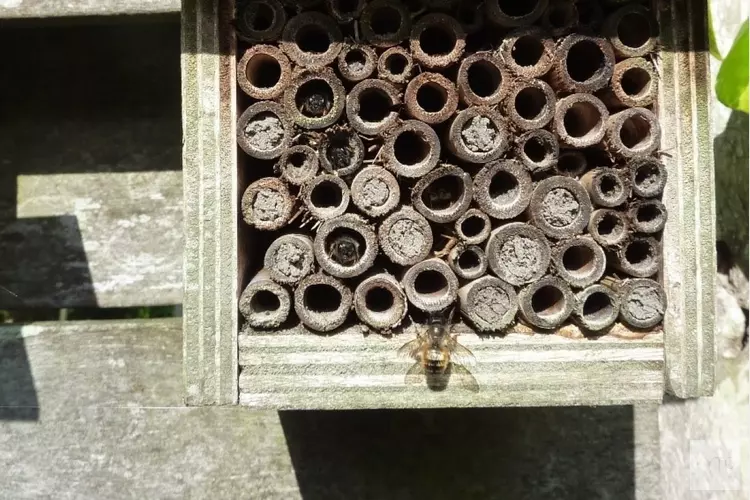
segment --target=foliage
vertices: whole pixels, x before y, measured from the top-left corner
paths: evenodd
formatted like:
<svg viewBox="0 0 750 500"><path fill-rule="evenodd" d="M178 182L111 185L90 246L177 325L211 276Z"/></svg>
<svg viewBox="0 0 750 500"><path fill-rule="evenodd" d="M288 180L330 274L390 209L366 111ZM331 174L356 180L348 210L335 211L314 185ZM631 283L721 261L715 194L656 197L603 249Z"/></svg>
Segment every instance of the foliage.
<svg viewBox="0 0 750 500"><path fill-rule="evenodd" d="M749 49L748 21L746 20L743 24L730 50L722 62L717 76L716 91L719 101L730 108L748 113L748 85L749 73L748 69ZM710 29L710 39L713 39L713 29Z"/></svg>

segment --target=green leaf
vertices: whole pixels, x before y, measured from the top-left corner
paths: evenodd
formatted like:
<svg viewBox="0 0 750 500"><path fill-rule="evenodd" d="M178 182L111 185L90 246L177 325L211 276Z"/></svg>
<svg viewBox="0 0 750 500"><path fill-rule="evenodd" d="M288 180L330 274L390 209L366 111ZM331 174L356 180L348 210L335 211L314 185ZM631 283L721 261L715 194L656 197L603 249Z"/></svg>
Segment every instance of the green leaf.
<svg viewBox="0 0 750 500"><path fill-rule="evenodd" d="M707 20L708 27L709 49L710 54L719 60L723 59L716 42L712 15L711 2L709 2L707 6L708 16L708 22Z"/></svg>
<svg viewBox="0 0 750 500"><path fill-rule="evenodd" d="M718 100L728 107L748 113L748 81L749 77L748 64L748 59L750 55L749 45L750 41L748 31L748 21L746 20L743 24L729 52L722 62L717 76L716 89Z"/></svg>

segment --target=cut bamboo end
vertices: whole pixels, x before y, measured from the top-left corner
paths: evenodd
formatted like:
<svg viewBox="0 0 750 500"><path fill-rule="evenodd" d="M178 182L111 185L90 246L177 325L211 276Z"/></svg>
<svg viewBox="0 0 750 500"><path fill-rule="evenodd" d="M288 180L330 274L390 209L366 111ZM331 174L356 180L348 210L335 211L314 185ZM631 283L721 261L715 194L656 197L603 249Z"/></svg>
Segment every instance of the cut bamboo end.
<svg viewBox="0 0 750 500"><path fill-rule="evenodd" d="M367 277L358 285L354 292L354 309L359 319L365 324L373 328L381 330L389 330L397 327L403 321L408 309L408 305L406 296L398 281L388 273L379 273Z"/></svg>
<svg viewBox="0 0 750 500"><path fill-rule="evenodd" d="M453 120L448 130L448 146L452 153L462 160L471 163L485 163L499 158L508 148L510 141L507 128L501 115L497 110L487 107L471 107L459 112Z"/></svg>
<svg viewBox="0 0 750 500"><path fill-rule="evenodd" d="M326 0L326 6L331 16L340 24L346 24L358 18L362 12L366 4L366 0Z"/></svg>
<svg viewBox="0 0 750 500"><path fill-rule="evenodd" d="M652 63L643 58L630 58L617 63L615 66L610 88L602 91L602 101L610 108L639 107L646 107L651 105L655 102L658 90L658 76Z"/></svg>
<svg viewBox="0 0 750 500"><path fill-rule="evenodd" d="M292 125L284 109L279 103L264 101L255 103L242 113L237 123L237 141L242 150L251 157L261 159L269 159L278 158L291 143L292 133Z"/></svg>
<svg viewBox="0 0 750 500"><path fill-rule="evenodd" d="M549 131L540 129L527 132L518 138L516 144L516 155L531 174L549 171L558 165L560 152L557 138Z"/></svg>
<svg viewBox="0 0 750 500"><path fill-rule="evenodd" d="M638 196L644 198L649 198L661 196L667 181L667 172L665 166L659 160L649 157L632 159L628 165L633 193Z"/></svg>
<svg viewBox="0 0 750 500"><path fill-rule="evenodd" d="M291 307L291 298L288 290L271 280L267 270L261 270L251 281L240 296L238 309L248 324L256 328L276 328L287 320Z"/></svg>
<svg viewBox="0 0 750 500"><path fill-rule="evenodd" d="M378 56L373 48L365 45L353 44L347 44L342 49L337 58L337 65L340 73L344 79L353 82L358 82L369 78L375 70Z"/></svg>
<svg viewBox="0 0 750 500"><path fill-rule="evenodd" d="M662 286L654 280L648 279L628 279L619 283L618 290L621 299L620 320L633 327L644 329L652 328L660 323L663 319L667 304L666 295Z"/></svg>
<svg viewBox="0 0 750 500"><path fill-rule="evenodd" d="M433 13L421 17L413 26L410 37L410 49L415 61L428 69L444 69L457 63L465 51L465 34L463 28L459 22L451 16L441 13Z"/></svg>
<svg viewBox="0 0 750 500"><path fill-rule="evenodd" d="M474 199L481 210L485 211L490 217L502 220L511 219L523 213L529 204L533 188L531 177L522 164L513 160L504 160L489 163L476 174L474 180Z"/></svg>
<svg viewBox="0 0 750 500"><path fill-rule="evenodd" d="M622 247L618 249L615 255L614 264L617 269L633 277L644 278L650 277L657 273L661 266L661 255L659 242L654 237L646 237L634 236L624 243Z"/></svg>
<svg viewBox="0 0 750 500"><path fill-rule="evenodd" d="M351 198L354 205L367 215L374 218L384 216L396 208L401 197L400 188L397 180L390 172L380 167L373 166L362 169L354 178L351 185Z"/></svg>
<svg viewBox="0 0 750 500"><path fill-rule="evenodd" d="M571 290L567 283L560 278L552 276L545 276L524 288L518 294L520 313L528 323L542 329L553 329L562 325L572 312L575 303L575 299Z"/></svg>
<svg viewBox="0 0 750 500"><path fill-rule="evenodd" d="M480 32L485 26L485 13L482 8L482 0L464 0L459 3L455 10L455 16L457 20L461 25L465 33L468 35L474 34Z"/></svg>
<svg viewBox="0 0 750 500"><path fill-rule="evenodd" d="M383 252L393 263L404 266L413 265L425 259L430 253L433 243L433 234L429 223L423 216L410 207L403 207L387 217L380 226L378 232L379 243Z"/></svg>
<svg viewBox="0 0 750 500"><path fill-rule="evenodd" d="M443 260L432 258L418 263L409 268L403 275L402 284L409 302L418 309L428 312L437 312L443 310L449 306L456 300L458 288L458 279L448 265Z"/></svg>
<svg viewBox="0 0 750 500"><path fill-rule="evenodd" d="M590 236L580 236L560 242L552 251L552 260L558 275L574 288L582 288L587 287L595 283L603 276L607 263L604 250Z"/></svg>
<svg viewBox="0 0 750 500"><path fill-rule="evenodd" d="M335 127L327 131L324 135L320 143L318 152L319 158L319 162L323 170L331 174L341 177L349 176L353 174L361 168L365 155L365 147L359 135L349 127L345 126L341 127Z"/></svg>
<svg viewBox="0 0 750 500"><path fill-rule="evenodd" d="M484 276L467 284L458 291L461 313L468 320L480 331L487 332L504 330L513 322L518 311L518 297L513 287L498 278L490 276Z"/></svg>
<svg viewBox="0 0 750 500"><path fill-rule="evenodd" d="M582 232L588 225L592 210L591 202L585 189L577 182L569 177L553 176L538 182L531 196L528 211L531 222L549 237L558 239L572 237Z"/></svg>
<svg viewBox="0 0 750 500"><path fill-rule="evenodd" d="M605 247L618 247L624 243L628 236L630 231L629 225L624 214L618 211L607 209L599 209L592 212L587 230L597 243Z"/></svg>
<svg viewBox="0 0 750 500"><path fill-rule="evenodd" d="M259 230L270 231L281 229L291 218L294 201L285 183L276 177L266 177L258 180L249 185L242 197L241 208L243 219L247 224Z"/></svg>
<svg viewBox="0 0 750 500"><path fill-rule="evenodd" d="M290 83L292 71L288 58L278 48L268 45L256 45L245 51L237 66L237 78L239 86L248 96L261 100L274 99L280 96Z"/></svg>
<svg viewBox="0 0 750 500"><path fill-rule="evenodd" d="M586 288L575 296L575 304L573 316L576 321L583 329L595 332L604 330L612 326L617 319L620 312L620 298L613 290L606 286L601 284L597 284Z"/></svg>
<svg viewBox="0 0 750 500"><path fill-rule="evenodd" d="M564 145L571 148L586 148L600 143L604 137L609 113L602 101L590 94L580 93L570 95L557 101L554 119L554 130L560 141Z"/></svg>
<svg viewBox="0 0 750 500"><path fill-rule="evenodd" d="M283 107L289 112L294 123L305 129L321 129L333 125L340 117L344 110L345 104L345 90L343 85L331 68L325 68L315 71L304 70L297 73L292 82L283 94Z"/></svg>
<svg viewBox="0 0 750 500"><path fill-rule="evenodd" d="M411 16L408 10L402 3L389 0L375 0L367 4L360 18L360 26L363 37L367 43L382 48L392 47L404 41L409 35L411 28Z"/></svg>
<svg viewBox="0 0 750 500"><path fill-rule="evenodd" d="M518 222L514 222L501 226L493 231L486 246L486 253L490 269L498 278L517 287L538 280L546 273L550 263L551 251L548 241L540 230L528 224Z"/></svg>
<svg viewBox="0 0 750 500"><path fill-rule="evenodd" d="M365 220L354 214L346 214L324 221L316 233L313 246L316 259L321 268L330 275L340 278L350 278L361 275L367 271L373 264L378 252L377 236L375 232Z"/></svg>
<svg viewBox="0 0 750 500"><path fill-rule="evenodd" d="M557 92L579 92L593 93L607 86L613 74L615 62L615 57L612 47L606 39L598 37L579 34L573 34L564 38L557 46L554 57L555 63L552 69L550 82Z"/></svg>
<svg viewBox="0 0 750 500"><path fill-rule="evenodd" d="M644 56L655 50L657 38L657 23L649 11L644 5L630 4L620 8L607 17L604 22L603 29L604 34L609 40L617 56L621 58L638 57Z"/></svg>
<svg viewBox="0 0 750 500"><path fill-rule="evenodd" d="M526 79L538 78L548 73L552 66L554 58L555 44L554 40L537 27L529 27L515 30L510 33L501 44L499 52L507 68L512 72Z"/></svg>
<svg viewBox="0 0 750 500"><path fill-rule="evenodd" d="M630 108L613 115L608 119L606 129L606 144L610 152L616 156L626 159L650 155L656 151L661 143L661 130L657 115L645 108Z"/></svg>
<svg viewBox="0 0 750 500"><path fill-rule="evenodd" d="M548 0L530 0L521 2L514 0L487 0L485 3L488 18L493 23L506 28L513 28L531 25L539 19L548 6Z"/></svg>
<svg viewBox="0 0 750 500"><path fill-rule="evenodd" d="M473 183L470 175L462 169L454 166L445 165L432 170L421 178L413 187L411 193L411 199L414 209L430 221L441 223L453 222L467 211L471 202L473 194Z"/></svg>
<svg viewBox="0 0 750 500"><path fill-rule="evenodd" d="M648 234L657 233L663 230L667 220L667 211L665 206L661 201L654 199L644 200L632 203L629 208L628 213L631 225L635 231Z"/></svg>
<svg viewBox="0 0 750 500"><path fill-rule="evenodd" d="M386 80L398 85L406 84L410 80L414 65L412 55L405 49L399 46L395 46L388 49L381 54L378 60L377 65L378 74L379 78Z"/></svg>
<svg viewBox="0 0 750 500"><path fill-rule="evenodd" d="M523 131L543 128L552 120L555 114L556 97L552 88L545 81L533 79L531 80L519 80L513 83L504 104L504 108L511 124L516 128Z"/></svg>
<svg viewBox="0 0 750 500"><path fill-rule="evenodd" d="M322 274L314 274L303 279L294 292L294 309L301 322L310 329L321 332L327 332L335 329L343 325L351 309L353 300L351 290L340 281L330 276Z"/></svg>
<svg viewBox="0 0 750 500"><path fill-rule="evenodd" d="M460 240L468 245L476 245L484 243L489 237L491 230L491 223L489 217L481 210L475 208L471 208L461 216L455 223L455 231Z"/></svg>
<svg viewBox="0 0 750 500"><path fill-rule="evenodd" d="M342 34L335 20L329 16L319 12L307 11L292 17L285 26L280 43L281 48L295 64L306 68L315 69L321 68L330 64L335 60L342 48Z"/></svg>
<svg viewBox="0 0 750 500"><path fill-rule="evenodd" d="M575 4L578 12L578 26L581 31L591 33L597 31L600 27L604 18L604 14L599 0L580 0Z"/></svg>
<svg viewBox="0 0 750 500"><path fill-rule="evenodd" d="M367 79L357 84L346 97L346 110L347 118L352 128L361 134L370 136L382 134L396 125L399 116L398 109L401 103L400 94L394 86L387 82L375 79Z"/></svg>
<svg viewBox="0 0 750 500"><path fill-rule="evenodd" d="M420 74L409 82L405 93L404 100L408 114L414 118L428 124L437 124L445 121L456 112L458 105L458 95L455 85L445 77L439 74L426 72Z"/></svg>
<svg viewBox="0 0 750 500"><path fill-rule="evenodd" d="M433 169L439 161L441 148L439 139L435 131L428 125L417 120L408 120L399 125L388 134L383 146L383 152L386 167L397 175L409 178L415 178L423 176Z"/></svg>
<svg viewBox="0 0 750 500"><path fill-rule="evenodd" d="M629 180L622 171L614 168L601 167L589 171L583 175L580 181L581 185L585 188L588 193L592 203L597 206L609 208L616 207L626 202L630 194Z"/></svg>
<svg viewBox="0 0 750 500"><path fill-rule="evenodd" d="M310 214L320 220L327 220L344 214L349 204L350 198L349 186L339 177L335 175L325 174L316 177L302 186L301 192L302 200Z"/></svg>
<svg viewBox="0 0 750 500"><path fill-rule="evenodd" d="M573 178L577 178L584 174L584 172L588 170L588 159L583 151L568 149L563 149L560 152L555 171L559 175L565 176Z"/></svg>
<svg viewBox="0 0 750 500"><path fill-rule="evenodd" d="M449 254L448 263L458 278L466 280L473 280L479 278L487 273L488 265L488 261L485 253L479 246L473 245L468 246L458 246L453 248Z"/></svg>
<svg viewBox="0 0 750 500"><path fill-rule="evenodd" d="M317 175L319 167L318 155L316 151L309 146L305 145L294 145L284 151L279 162L279 167L282 178L292 185L300 186L311 180Z"/></svg>
<svg viewBox="0 0 750 500"><path fill-rule="evenodd" d="M457 77L457 84L460 98L466 105L489 106L497 104L502 100L506 92L509 80L502 61L498 56L491 52L478 52L468 56L461 61Z"/></svg>
<svg viewBox="0 0 750 500"><path fill-rule="evenodd" d="M553 36L557 37L565 35L572 31L578 24L579 18L577 4L572 0L550 0L549 5L542 15L541 22L542 26Z"/></svg>
<svg viewBox="0 0 750 500"><path fill-rule="evenodd" d="M280 38L287 21L286 13L283 4L278 0L251 0L245 4L237 17L237 33L238 37L250 43L259 43L276 41Z"/></svg>
<svg viewBox="0 0 750 500"><path fill-rule="evenodd" d="M290 285L298 283L313 272L315 261L313 245L313 240L307 235L293 233L279 236L271 243L264 256L264 268L268 271L270 278L279 283Z"/></svg>

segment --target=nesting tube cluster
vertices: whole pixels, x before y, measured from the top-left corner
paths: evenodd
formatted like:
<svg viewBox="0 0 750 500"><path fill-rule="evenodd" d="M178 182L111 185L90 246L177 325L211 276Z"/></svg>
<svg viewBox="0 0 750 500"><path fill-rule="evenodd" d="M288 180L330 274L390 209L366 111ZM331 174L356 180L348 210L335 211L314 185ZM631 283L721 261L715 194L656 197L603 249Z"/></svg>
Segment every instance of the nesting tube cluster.
<svg viewBox="0 0 750 500"><path fill-rule="evenodd" d="M661 238L668 212L661 199L668 175L658 156L662 133L655 110L658 80L655 15L642 3L559 0L416 0L305 0L238 0L236 13L238 106L242 109L237 125L242 221L253 230L242 237L264 264L249 272L239 305L246 322L253 328L274 328L297 320L313 331L327 332L357 321L376 331L391 331L412 313L440 313L456 304L464 319L481 332L509 332L517 321L551 332L571 320L587 331L604 332L618 320L634 328L651 329L660 325L666 305L664 291L657 278L662 264Z"/></svg>

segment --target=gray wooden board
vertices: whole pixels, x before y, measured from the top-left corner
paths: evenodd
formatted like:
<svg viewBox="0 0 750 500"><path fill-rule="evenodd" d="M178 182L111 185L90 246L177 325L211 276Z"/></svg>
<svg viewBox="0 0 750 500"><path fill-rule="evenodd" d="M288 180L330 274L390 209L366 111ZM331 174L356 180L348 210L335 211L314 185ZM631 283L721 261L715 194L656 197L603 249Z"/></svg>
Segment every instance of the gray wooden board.
<svg viewBox="0 0 750 500"><path fill-rule="evenodd" d="M79 25L31 26L9 23L0 30L0 46L25 48L5 51L4 68L15 77L0 79L0 91L4 97L0 133L0 284L16 294L0 293L0 310L33 307L117 307L181 303L182 293L182 177L180 170L179 26L176 17L156 22L115 25Z"/></svg>
<svg viewBox="0 0 750 500"><path fill-rule="evenodd" d="M181 405L182 342L179 320L149 320L145 321L93 322L0 327L0 367L6 368L17 362L18 344L24 343L39 409L38 420L12 420L29 411L19 408L0 423L0 498L29 499L53 497L57 499L196 498L308 499L513 498L661 498L656 405L638 406L381 411L253 411L240 407L186 408ZM19 370L0 370L0 391L18 392L16 380L7 378ZM30 401L19 394L6 399Z"/></svg>
<svg viewBox="0 0 750 500"><path fill-rule="evenodd" d="M43 18L85 16L106 16L179 12L180 8L180 0L0 0L0 18Z"/></svg>

